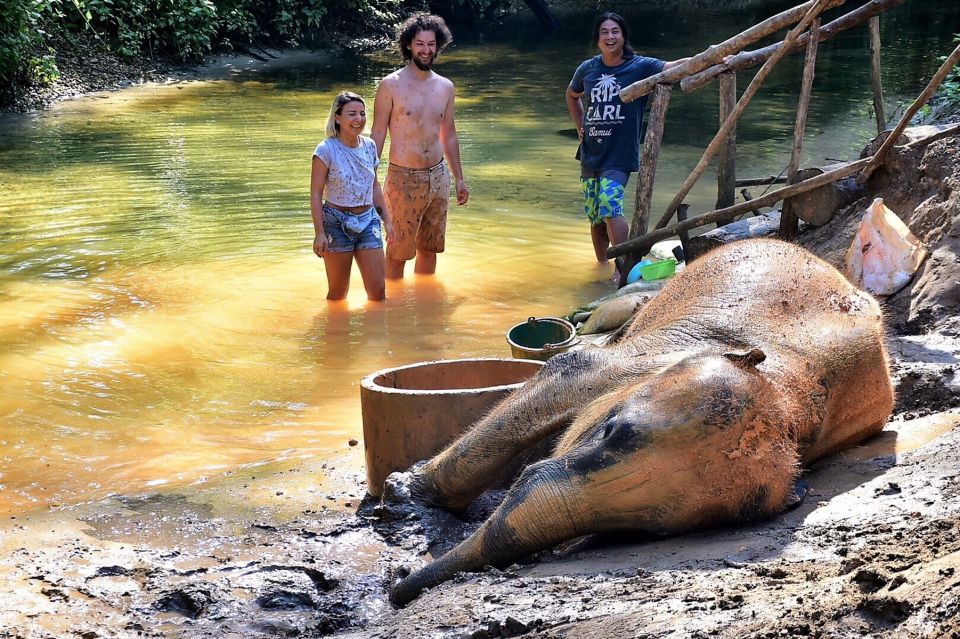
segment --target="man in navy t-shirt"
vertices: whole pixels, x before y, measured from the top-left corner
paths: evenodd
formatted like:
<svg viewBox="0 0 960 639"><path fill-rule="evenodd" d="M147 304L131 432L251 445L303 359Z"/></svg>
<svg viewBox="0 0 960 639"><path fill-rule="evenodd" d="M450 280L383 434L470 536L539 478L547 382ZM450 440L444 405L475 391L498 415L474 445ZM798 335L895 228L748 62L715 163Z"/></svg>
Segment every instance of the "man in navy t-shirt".
<svg viewBox="0 0 960 639"><path fill-rule="evenodd" d="M594 41L601 54L583 62L577 69L566 91L566 103L581 142L577 157L581 162L581 182L585 201L584 208L591 226L591 235L598 262L605 263L607 246L627 241L629 225L623 214L625 188L630 174L639 170L640 131L647 100L645 96L627 104L620 99L620 89L682 63L688 58L668 62L635 54L629 43L626 22L617 14L608 12L599 16L594 26Z"/></svg>

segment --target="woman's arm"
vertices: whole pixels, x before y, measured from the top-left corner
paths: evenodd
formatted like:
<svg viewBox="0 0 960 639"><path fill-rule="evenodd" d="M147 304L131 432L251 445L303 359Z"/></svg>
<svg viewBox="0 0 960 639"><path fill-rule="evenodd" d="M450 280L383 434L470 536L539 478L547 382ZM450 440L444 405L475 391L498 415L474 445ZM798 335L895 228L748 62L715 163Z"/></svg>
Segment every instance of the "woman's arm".
<svg viewBox="0 0 960 639"><path fill-rule="evenodd" d="M329 168L318 156L314 155L312 159L312 164L310 194L310 200L311 214L315 231L313 246L314 253L319 256L327 249L327 241L323 223L322 199Z"/></svg>
<svg viewBox="0 0 960 639"><path fill-rule="evenodd" d="M386 205L385 199L380 185L378 179L374 176L373 197L374 206L382 219L387 236L387 240L388 244L392 244L395 238L394 229L392 223L392 217Z"/></svg>

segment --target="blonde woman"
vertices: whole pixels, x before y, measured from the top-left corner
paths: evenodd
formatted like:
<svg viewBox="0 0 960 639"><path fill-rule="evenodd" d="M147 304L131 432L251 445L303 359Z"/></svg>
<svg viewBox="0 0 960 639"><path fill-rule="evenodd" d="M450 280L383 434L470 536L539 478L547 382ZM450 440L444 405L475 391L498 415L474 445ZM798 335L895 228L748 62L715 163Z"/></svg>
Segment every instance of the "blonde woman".
<svg viewBox="0 0 960 639"><path fill-rule="evenodd" d="M347 296L352 265L355 258L361 274L368 299L372 301L385 301L385 264L383 234L385 229L388 242L393 242L394 232L377 176L379 161L376 145L372 139L362 135L366 125L365 103L358 94L342 91L334 99L326 127L327 138L317 146L312 159L311 186L311 212L315 230L314 253L323 259L328 282L327 300L342 300Z"/></svg>

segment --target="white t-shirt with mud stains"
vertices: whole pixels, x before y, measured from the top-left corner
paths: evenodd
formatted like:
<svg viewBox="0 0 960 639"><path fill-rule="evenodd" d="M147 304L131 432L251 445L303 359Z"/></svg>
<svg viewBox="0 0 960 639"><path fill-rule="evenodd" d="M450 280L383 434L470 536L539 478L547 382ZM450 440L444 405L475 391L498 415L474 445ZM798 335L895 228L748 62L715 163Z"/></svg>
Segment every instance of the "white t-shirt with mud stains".
<svg viewBox="0 0 960 639"><path fill-rule="evenodd" d="M329 168L325 188L326 199L337 206L353 207L373 204L373 186L379 161L375 142L369 137L359 136L359 147L353 148L345 145L336 137L327 138L318 145L314 153Z"/></svg>

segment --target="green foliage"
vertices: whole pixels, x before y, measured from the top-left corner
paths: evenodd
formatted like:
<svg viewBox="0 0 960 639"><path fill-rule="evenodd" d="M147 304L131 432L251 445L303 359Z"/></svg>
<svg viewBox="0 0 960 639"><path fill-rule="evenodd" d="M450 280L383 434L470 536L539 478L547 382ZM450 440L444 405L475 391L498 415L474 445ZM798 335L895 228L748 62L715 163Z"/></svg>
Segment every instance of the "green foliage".
<svg viewBox="0 0 960 639"><path fill-rule="evenodd" d="M955 65L950 71L930 101L922 107L913 118L913 124L927 124L960 121L960 65ZM954 37L954 43L960 43L960 34ZM939 60L941 64L945 61L947 56L941 56Z"/></svg>
<svg viewBox="0 0 960 639"><path fill-rule="evenodd" d="M9 90L18 85L34 82L48 83L59 77L52 49L43 44L46 33L45 22L49 4L47 0L0 0L0 85Z"/></svg>
<svg viewBox="0 0 960 639"><path fill-rule="evenodd" d="M954 106L960 106L960 65L955 65L939 88L938 94L949 103ZM954 43L960 43L960 33L954 37ZM946 55L940 58L941 62L946 61Z"/></svg>
<svg viewBox="0 0 960 639"><path fill-rule="evenodd" d="M0 0L0 86L9 91L32 84L53 82L58 76L55 43L72 40L72 34L85 33L99 40L120 56L128 59L159 56L183 62L200 60L214 49L230 49L253 44L292 46L304 43L341 43L350 38L389 37L395 24L412 11L429 9L428 0ZM462 16L502 5L510 0L446 0L443 4L452 14Z"/></svg>

